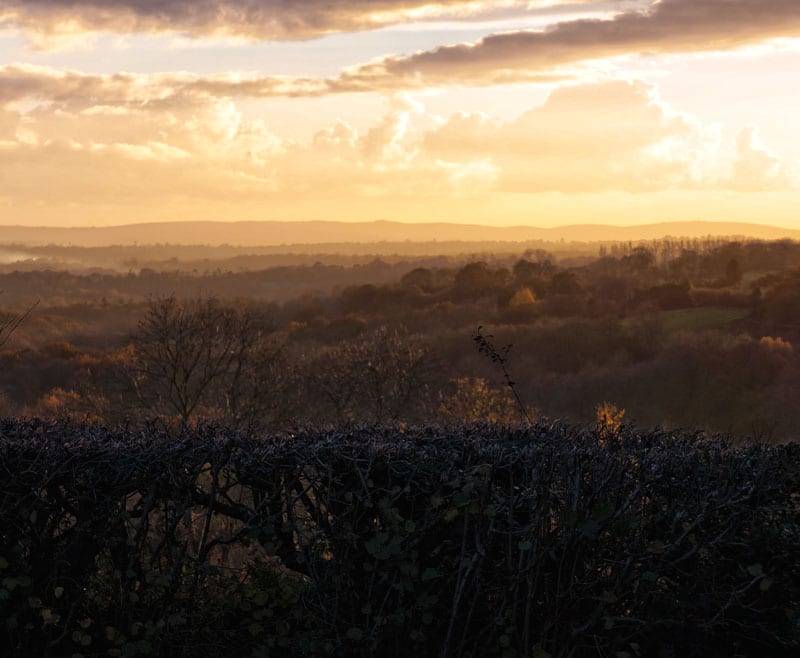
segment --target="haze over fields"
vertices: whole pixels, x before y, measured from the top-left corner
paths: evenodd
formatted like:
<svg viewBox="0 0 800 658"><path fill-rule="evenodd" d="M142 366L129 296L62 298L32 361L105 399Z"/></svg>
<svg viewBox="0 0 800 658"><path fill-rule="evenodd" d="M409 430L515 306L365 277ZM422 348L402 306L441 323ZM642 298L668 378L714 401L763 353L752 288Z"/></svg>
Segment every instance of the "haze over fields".
<svg viewBox="0 0 800 658"><path fill-rule="evenodd" d="M104 227L46 227L0 226L0 243L33 246L60 244L87 247L146 245L194 245L254 247L325 247L332 252L350 252L359 244L374 254L400 252L424 242L434 254L439 245L448 252L457 247L466 250L473 243L569 242L573 243L638 241L677 237L695 238L713 236L767 239L800 239L800 231L759 224L724 222L671 222L628 226L594 225L569 225L560 227L540 228L529 226L495 226L443 223L407 223L380 221L362 223L310 221L306 222L157 222Z"/></svg>
<svg viewBox="0 0 800 658"><path fill-rule="evenodd" d="M143 222L263 220L446 222L506 226L627 225L673 221L753 222L798 229L800 138L794 119L800 109L800 4L795 0L411 0L258 0L117 0L1 0L0 5L0 224L32 226L110 226ZM287 242L328 240L324 228L307 224L309 235L286 232ZM163 240L175 241L171 228L162 224ZM344 228L337 241L352 239Z"/></svg>

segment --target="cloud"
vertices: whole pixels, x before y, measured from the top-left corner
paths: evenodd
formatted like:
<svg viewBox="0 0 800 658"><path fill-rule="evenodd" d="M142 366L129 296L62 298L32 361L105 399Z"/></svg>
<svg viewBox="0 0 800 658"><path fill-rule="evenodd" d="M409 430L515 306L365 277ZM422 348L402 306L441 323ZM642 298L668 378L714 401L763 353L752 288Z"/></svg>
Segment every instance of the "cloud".
<svg viewBox="0 0 800 658"><path fill-rule="evenodd" d="M0 107L0 181L14 181L2 187L2 212L24 212L40 221L60 221L65 212L84 223L123 213L125 221L147 218L199 217L258 218L258 212L279 208L284 218L301 208L326 216L361 203L364 213L404 207L479 207L517 196L555 194L571 198L594 194L733 189L744 191L789 189L790 181L775 158L758 141L753 128L740 132L735 157L720 161L719 153L730 153L706 127L662 103L654 86L643 82L612 81L561 86L551 93L544 103L507 122L482 114L457 113L445 119L430 114L419 101L402 94L392 99L367 129L358 130L343 120L333 122L301 143L277 135L268 116L248 118L235 99L197 93L163 96L157 81L126 76L86 81L79 76L42 73L36 84L24 83L12 94L0 83L7 107ZM48 100L32 104L31 88ZM73 96L75 87L82 90L79 103Z"/></svg>
<svg viewBox="0 0 800 658"><path fill-rule="evenodd" d="M702 134L688 117L675 113L659 101L654 87L642 82L611 81L607 82L562 87L555 90L541 106L532 109L509 123L498 123L482 115L454 115L443 126L426 134L423 142L425 150L436 156L456 161L460 158L490 157L500 168L498 184L503 190L517 192L549 192L580 193L614 190L637 192L698 184L697 164L701 157Z"/></svg>
<svg viewBox="0 0 800 658"><path fill-rule="evenodd" d="M0 107L24 101L58 105L73 109L97 106L119 107L128 106L155 108L171 105L187 105L206 98L248 97L253 98L284 97L313 97L330 93L330 86L325 80L274 76L259 77L230 74L203 76L187 73L142 74L124 73L105 75L22 64L0 66Z"/></svg>
<svg viewBox="0 0 800 658"><path fill-rule="evenodd" d="M567 81L576 76L575 67L592 60L631 54L662 54L728 50L779 37L795 37L800 31L800 3L796 0L659 0L644 10L623 12L611 18L563 21L541 31L517 31L490 35L474 43L449 45L404 56L389 56L351 67L330 78L307 77L167 74L149 76L126 74L107 76L48 71L22 66L0 68L0 103L26 96L48 97L60 102L88 97L103 99L158 102L190 95L269 97L315 97L338 93L369 92L388 93L428 87L475 86L538 82L552 84ZM205 25L210 19L233 29L240 24L257 29L260 21L248 17L261 17L270 24L285 22L305 36L307 24L322 30L344 25L331 16L381 16L399 12L447 10L479 11L494 4L453 0L444 4L396 0L332 1L317 0L257 2L253 0L145 0L111 3L94 0L33 0L0 2L0 16L22 16L28 11L48 17L68 8L77 16L69 26L81 25L96 14L113 23L118 12L131 15L131 30L142 21L164 26L182 25L180 17Z"/></svg>
<svg viewBox="0 0 800 658"><path fill-rule="evenodd" d="M213 207L234 209L272 203L296 203L295 199L356 198L405 198L441 196L464 188L468 177L477 175L478 167L470 161L446 166L418 154L417 140L408 127L425 109L409 98L398 96L368 130L360 132L343 121L335 122L302 144L276 136L266 118L246 119L235 101L199 93L162 98L157 83L135 79L84 80L81 76L41 74L33 83L26 79L13 93L1 84L8 109L0 111L0 180L14 181L14 185L4 186L3 195L12 208L25 208L36 216L49 207L53 215L82 208L88 218L100 208L117 213L170 216L175 208L206 212ZM29 100L39 94L48 100L35 104ZM81 92L75 100L72 94L77 87ZM14 110L21 96L26 102Z"/></svg>
<svg viewBox="0 0 800 658"><path fill-rule="evenodd" d="M645 11L629 11L608 19L589 19L560 22L543 31L519 31L490 35L476 42L444 46L406 56L392 56L351 69L342 74L339 82L362 88L433 86L454 84L485 85L534 79L540 75L591 60L631 54L663 54L727 50L780 37L796 37L800 31L800 3L796 0L660 0Z"/></svg>
<svg viewBox="0 0 800 658"><path fill-rule="evenodd" d="M12 111L0 109L0 142L15 139L16 134L19 126L20 117L19 113Z"/></svg>
<svg viewBox="0 0 800 658"><path fill-rule="evenodd" d="M733 164L732 177L726 182L729 188L744 191L759 191L785 188L789 183L789 177L780 159L769 151L761 142L756 128L748 125L739 132L736 142L736 158Z"/></svg>
<svg viewBox="0 0 800 658"><path fill-rule="evenodd" d="M413 21L440 19L474 19L512 11L524 11L535 7L596 2L601 0L443 0L434 3L429 0L114 0L1 0L0 5L0 24L19 27L34 37L40 45L47 46L47 40L87 31L101 31L126 33L147 32L178 32L194 37L207 36L230 36L248 39L303 39L338 32L372 29Z"/></svg>

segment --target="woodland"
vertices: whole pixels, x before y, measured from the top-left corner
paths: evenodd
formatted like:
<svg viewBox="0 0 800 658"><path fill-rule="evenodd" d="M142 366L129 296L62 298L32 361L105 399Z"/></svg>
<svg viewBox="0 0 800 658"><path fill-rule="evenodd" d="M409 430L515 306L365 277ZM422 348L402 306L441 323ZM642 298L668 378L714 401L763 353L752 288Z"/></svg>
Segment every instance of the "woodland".
<svg viewBox="0 0 800 658"><path fill-rule="evenodd" d="M71 247L71 265L52 269L39 261L7 266L1 274L0 362L0 657L21 658L278 656L496 658L785 657L800 652L800 478L797 434L800 427L800 243L711 239L599 244L592 255L531 248L446 255L359 257L323 253L250 269L242 254L205 252L203 262L175 257L164 268L129 263L127 271L86 264L84 252Z"/></svg>
<svg viewBox="0 0 800 658"><path fill-rule="evenodd" d="M800 243L731 241L709 238L595 245L595 254L526 250L444 256L358 258L324 254L251 270L241 256L224 252L200 269L196 260L167 259L161 269L142 267L124 272L82 265L74 248L72 269L18 269L0 273L0 301L5 308L0 385L4 413L11 416L92 420L111 425L155 418L178 425L217 420L227 426L285 432L299 428L388 423L527 422L533 417L594 423L603 404L642 427L689 428L770 442L790 440L800 426L800 411L796 403L800 374L796 345L800 334ZM478 327L505 356L506 373L476 348Z"/></svg>

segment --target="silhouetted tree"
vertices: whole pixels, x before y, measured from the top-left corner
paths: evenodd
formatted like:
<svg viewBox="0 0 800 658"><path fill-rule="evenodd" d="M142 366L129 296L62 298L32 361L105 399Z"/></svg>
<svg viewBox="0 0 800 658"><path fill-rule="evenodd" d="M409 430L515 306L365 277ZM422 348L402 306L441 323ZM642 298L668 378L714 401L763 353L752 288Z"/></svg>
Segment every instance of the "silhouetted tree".
<svg viewBox="0 0 800 658"><path fill-rule="evenodd" d="M253 310L221 306L215 299L201 299L181 303L174 296L151 300L133 338L133 351L129 366L130 379L140 405L151 413L175 416L185 425L198 413L203 412L222 417L236 426L256 420L270 394L267 373L279 358L280 350L269 337L272 331L267 321Z"/></svg>
<svg viewBox="0 0 800 658"><path fill-rule="evenodd" d="M426 401L429 387L436 374L431 354L403 329L382 327L360 339L344 342L320 355L309 363L306 375L309 401L316 401L321 409L323 419L333 419L340 423L355 422L381 423L415 419L422 404Z"/></svg>

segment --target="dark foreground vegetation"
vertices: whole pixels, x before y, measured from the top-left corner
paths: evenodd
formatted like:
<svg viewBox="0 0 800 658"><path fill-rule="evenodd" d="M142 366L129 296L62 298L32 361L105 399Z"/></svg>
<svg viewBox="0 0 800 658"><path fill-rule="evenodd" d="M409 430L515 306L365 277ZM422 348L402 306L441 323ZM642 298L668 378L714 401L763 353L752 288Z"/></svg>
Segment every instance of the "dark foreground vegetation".
<svg viewBox="0 0 800 658"><path fill-rule="evenodd" d="M639 431L601 424L595 431L552 424L517 430L479 424L458 429L394 429L307 433L268 440L202 426L176 435L153 426L126 431L79 424L6 421L0 428L0 640L3 656L26 658L45 656L331 656L674 657L791 656L800 651L800 445L738 447L698 434Z"/></svg>

